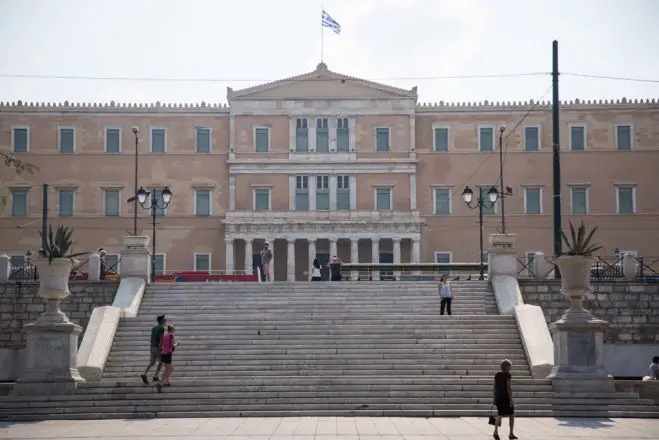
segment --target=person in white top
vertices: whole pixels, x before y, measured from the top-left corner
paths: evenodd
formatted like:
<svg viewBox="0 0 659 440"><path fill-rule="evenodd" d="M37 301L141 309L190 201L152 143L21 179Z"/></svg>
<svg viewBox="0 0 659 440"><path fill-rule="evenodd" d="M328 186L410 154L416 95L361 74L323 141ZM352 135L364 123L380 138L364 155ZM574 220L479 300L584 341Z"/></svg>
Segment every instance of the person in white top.
<svg viewBox="0 0 659 440"><path fill-rule="evenodd" d="M444 315L445 308L449 316L453 313L451 312L452 294L452 289L445 275L440 278L439 292L441 300L440 301L440 315Z"/></svg>

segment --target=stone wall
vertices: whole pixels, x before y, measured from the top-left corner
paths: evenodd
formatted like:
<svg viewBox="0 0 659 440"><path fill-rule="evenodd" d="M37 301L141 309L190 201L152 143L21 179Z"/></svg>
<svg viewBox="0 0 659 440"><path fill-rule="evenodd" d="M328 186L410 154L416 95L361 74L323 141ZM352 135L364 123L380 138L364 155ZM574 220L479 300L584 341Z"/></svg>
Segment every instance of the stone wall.
<svg viewBox="0 0 659 440"><path fill-rule="evenodd" d="M25 335L22 330L22 326L38 319L45 307L45 301L37 295L38 284L28 283L19 284L15 283L2 283L0 287L0 349L20 349L25 347L26 343ZM118 287L118 281L101 281L97 282L79 281L71 281L69 285L71 293L70 297L62 301L61 308L72 321L82 326L84 330L91 315L93 308L112 304ZM79 342L83 341L81 335Z"/></svg>
<svg viewBox="0 0 659 440"><path fill-rule="evenodd" d="M584 307L591 311L594 315L610 323L610 327L605 336L606 343L625 344L659 344L659 284L651 284L620 282L599 282L591 284L594 292L593 298L584 301ZM560 292L560 281L544 281L518 280L525 304L539 305L543 310L547 323L553 322L560 318L570 304Z"/></svg>

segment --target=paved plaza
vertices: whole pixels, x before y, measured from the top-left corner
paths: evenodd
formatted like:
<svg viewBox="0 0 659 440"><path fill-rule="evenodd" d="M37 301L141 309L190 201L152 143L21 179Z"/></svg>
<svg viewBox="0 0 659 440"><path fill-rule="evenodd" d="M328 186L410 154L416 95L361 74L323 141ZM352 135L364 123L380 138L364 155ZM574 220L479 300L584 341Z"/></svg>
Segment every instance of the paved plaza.
<svg viewBox="0 0 659 440"><path fill-rule="evenodd" d="M303 418L217 418L126 420L74 421L47 421L32 423L0 423L0 439L19 439L126 440L130 439L193 440L227 439L236 440L442 440L491 438L491 428L484 418L366 418L307 417ZM659 439L659 420L639 419L580 419L522 418L517 421L516 434L521 439L617 439ZM502 439L506 439L508 432L506 426L500 431Z"/></svg>

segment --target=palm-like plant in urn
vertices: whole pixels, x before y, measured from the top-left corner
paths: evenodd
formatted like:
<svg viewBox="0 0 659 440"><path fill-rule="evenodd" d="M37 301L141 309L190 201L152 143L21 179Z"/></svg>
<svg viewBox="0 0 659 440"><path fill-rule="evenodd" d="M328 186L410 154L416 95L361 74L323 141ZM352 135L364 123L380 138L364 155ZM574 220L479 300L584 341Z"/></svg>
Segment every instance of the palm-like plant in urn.
<svg viewBox="0 0 659 440"><path fill-rule="evenodd" d="M570 307L563 316L563 320L587 320L592 319L592 314L583 308L583 301L591 292L590 277L592 265L598 260L592 255L603 247L592 243L594 235L598 228L594 227L589 231L582 220L577 230L570 221L570 233L569 238L562 230L561 234L567 248L567 250L553 260L560 270L562 284L561 291L570 300Z"/></svg>

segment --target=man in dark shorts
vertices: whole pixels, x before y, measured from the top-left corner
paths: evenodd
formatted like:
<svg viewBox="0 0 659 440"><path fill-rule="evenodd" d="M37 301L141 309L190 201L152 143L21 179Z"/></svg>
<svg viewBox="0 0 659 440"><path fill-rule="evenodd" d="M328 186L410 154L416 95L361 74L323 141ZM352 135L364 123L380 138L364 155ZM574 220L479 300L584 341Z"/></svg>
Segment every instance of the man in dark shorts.
<svg viewBox="0 0 659 440"><path fill-rule="evenodd" d="M166 320L165 315L157 316L157 324L151 329L150 346L150 361L144 372L141 376L142 381L146 384L148 384L148 372L158 361L158 364L153 379L154 383L159 380L158 375L163 365L160 353L163 336L166 328Z"/></svg>

